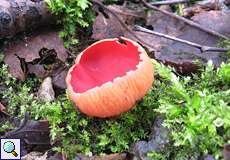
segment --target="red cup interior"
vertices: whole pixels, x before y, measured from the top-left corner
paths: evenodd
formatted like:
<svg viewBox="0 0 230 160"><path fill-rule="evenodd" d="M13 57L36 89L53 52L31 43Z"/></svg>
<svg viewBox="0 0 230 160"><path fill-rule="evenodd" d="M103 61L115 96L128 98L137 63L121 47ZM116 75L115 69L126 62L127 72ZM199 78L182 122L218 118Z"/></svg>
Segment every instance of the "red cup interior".
<svg viewBox="0 0 230 160"><path fill-rule="evenodd" d="M87 48L84 52L78 64L76 64L71 73L71 79L70 83L73 88L74 92L78 93L82 93L97 86L100 86L105 83L109 81L113 81L115 78L124 76L127 72L132 70L136 70L136 67L140 60L140 53L137 46L133 45L133 43L127 40L123 42L118 41L118 39L113 40L102 41L95 44Z"/></svg>

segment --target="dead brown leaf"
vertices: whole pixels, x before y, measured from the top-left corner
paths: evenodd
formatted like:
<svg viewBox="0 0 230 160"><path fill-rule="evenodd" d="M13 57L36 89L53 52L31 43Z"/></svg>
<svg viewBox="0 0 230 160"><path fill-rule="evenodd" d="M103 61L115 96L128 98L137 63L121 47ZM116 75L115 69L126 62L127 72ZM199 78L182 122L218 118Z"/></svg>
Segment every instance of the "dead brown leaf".
<svg viewBox="0 0 230 160"><path fill-rule="evenodd" d="M147 26L155 31L173 36L177 37L183 34L186 26L184 23L170 17L163 15L162 13L154 12L155 13L148 14L146 18L146 26ZM151 44L152 47L147 47L150 52L156 50L160 51L160 49L168 45L173 42L173 41L163 38L140 32L136 32L134 31L135 34L146 42L146 43ZM132 38L133 36L127 33L126 36Z"/></svg>
<svg viewBox="0 0 230 160"><path fill-rule="evenodd" d="M64 68L66 68L66 66L65 62L64 62L59 59L58 58L56 52L55 52L51 50L42 50L39 55L40 55L41 58L37 59L33 60L35 61L30 62L27 64L28 72L35 75L40 78L44 78L48 76L52 76Z"/></svg>
<svg viewBox="0 0 230 160"><path fill-rule="evenodd" d="M45 151L51 147L50 137L49 136L50 132L49 125L48 121L44 120L37 121L25 119L22 123L20 127L14 131L8 132L7 132L3 138L16 138L21 139L22 147L24 155L28 152L33 151L37 151L41 152Z"/></svg>
<svg viewBox="0 0 230 160"><path fill-rule="evenodd" d="M5 57L4 62L9 65L10 71L11 74L17 78L21 80L25 80L26 74L27 71L23 70L22 65L22 64L19 59L20 58L25 61L25 63L31 62L37 59L41 58L39 54L40 50L44 48L51 50L55 50L57 54L58 59L62 60L60 61L65 61L65 60L68 56L68 55L65 48L64 47L62 39L58 36L58 31L44 30L43 31L34 33L32 36L28 37L24 37L24 38L25 39L12 42L5 48ZM35 71L34 72L38 72L40 74L43 72L41 67L36 66L31 69ZM37 69L40 71L36 71Z"/></svg>
<svg viewBox="0 0 230 160"><path fill-rule="evenodd" d="M13 54L9 54L5 56L4 62L9 65L10 73L15 77L18 79L23 80L21 81L25 80L25 75L26 77L25 72L21 67L21 63L17 56L16 56Z"/></svg>
<svg viewBox="0 0 230 160"><path fill-rule="evenodd" d="M153 13L148 16L146 20L146 24L147 26L151 26L154 30L155 31L166 34L186 40L194 42L200 44L204 45L215 46L218 40L217 38L197 29L193 27L189 26L182 22L178 20L164 15L160 13ZM198 23L205 27L207 27L227 36L230 32L230 23L227 22L230 21L230 12L226 13L221 11L211 11L209 12L204 12L192 17L193 20ZM166 40L166 39L151 35L152 38L148 38L146 33L142 33L138 32L135 33L141 37L146 37L143 39L150 42L155 46L159 46L154 48L160 51L161 51L161 49L171 44L174 44L175 42L170 40ZM189 47L189 46L182 44L180 44L184 46L178 49L183 50L184 47ZM192 50L196 50L194 47ZM187 51L186 48L185 51Z"/></svg>
<svg viewBox="0 0 230 160"><path fill-rule="evenodd" d="M98 13L100 14L96 17L93 27L93 33L92 38L95 39L102 39L116 37L123 35L124 31L124 30L121 26L118 21L115 21L105 17L102 13Z"/></svg>
<svg viewBox="0 0 230 160"><path fill-rule="evenodd" d="M52 81L55 88L60 89L66 89L67 86L66 85L65 78L67 74L68 70L69 69L58 68L60 69L58 69L54 72L52 78L53 76L53 80Z"/></svg>
<svg viewBox="0 0 230 160"><path fill-rule="evenodd" d="M210 11L208 12L202 12L192 17L192 20L199 23L200 24L205 27L207 27L218 32L223 34L227 36L230 36L230 11Z"/></svg>
<svg viewBox="0 0 230 160"><path fill-rule="evenodd" d="M95 39L99 39L112 38L116 37L123 36L126 31L121 25L115 17L111 14L107 12L102 12L98 11L98 15L95 20L93 26L93 33L92 38ZM115 5L111 5L107 7L117 14L126 25L130 26L134 25L135 19L138 18L144 18L145 16L144 12L130 10L124 6Z"/></svg>
<svg viewBox="0 0 230 160"><path fill-rule="evenodd" d="M227 60L225 53L213 52L208 52L202 53L199 49L183 44L176 42L172 42L165 46L160 49L160 54L155 54L155 58L159 60L171 63L178 68L181 68L182 73L187 73L194 72L197 68L193 61L198 60L205 63L209 60L213 61L215 65L219 66L222 62ZM214 30L227 36L230 34L230 25L229 21L230 17L230 12L226 13L219 11L210 11L208 12L203 12L193 17L192 19L203 26L208 27ZM216 46L219 41L219 39L206 33L196 29L189 26L185 26L182 33L176 37L183 39L203 45L210 46Z"/></svg>
<svg viewBox="0 0 230 160"><path fill-rule="evenodd" d="M28 64L28 72L31 74L35 74L37 77L42 78L46 77L47 75L47 73L43 66L44 65L38 64L33 64L35 65L31 64Z"/></svg>

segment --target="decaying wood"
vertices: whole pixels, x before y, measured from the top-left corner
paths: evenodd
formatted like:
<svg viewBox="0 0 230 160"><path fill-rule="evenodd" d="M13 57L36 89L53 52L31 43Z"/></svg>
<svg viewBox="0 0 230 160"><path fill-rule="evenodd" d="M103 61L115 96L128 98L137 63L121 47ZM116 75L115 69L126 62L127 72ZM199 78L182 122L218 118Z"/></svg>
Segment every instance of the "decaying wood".
<svg viewBox="0 0 230 160"><path fill-rule="evenodd" d="M42 0L1 0L0 5L0 39L6 37L10 37L14 35L19 32L24 31L31 28L35 28L42 25L46 25L55 22L54 16L49 12L46 3Z"/></svg>

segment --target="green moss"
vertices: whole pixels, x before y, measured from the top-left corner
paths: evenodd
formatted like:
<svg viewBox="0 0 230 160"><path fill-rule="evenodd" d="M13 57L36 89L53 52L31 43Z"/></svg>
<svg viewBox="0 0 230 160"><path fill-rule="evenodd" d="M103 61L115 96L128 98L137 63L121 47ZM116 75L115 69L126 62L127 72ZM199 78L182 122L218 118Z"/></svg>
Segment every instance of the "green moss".
<svg viewBox="0 0 230 160"><path fill-rule="evenodd" d="M56 147L55 150L61 151L67 154L71 159L78 153L87 153L91 152L97 154L116 152L121 152L127 150L132 143L142 139L147 139L155 116L153 108L156 102L151 99L147 96L139 105L129 112L124 114L119 117L110 119L102 119L92 118L82 115L67 98L65 94L60 96L53 102L43 102L38 100L32 89L34 86L38 86L38 80L34 78L29 79L25 82L18 82L8 74L7 68L4 64L0 72L2 79L1 79L7 86L9 88L2 93L0 93L0 99L4 99L8 101L7 112L14 116L17 116L22 118L25 112L30 112L31 118L36 120L41 119L46 119L50 122L51 132L50 134L53 141L57 140L57 139L61 141L61 145ZM0 129L4 130L4 126Z"/></svg>
<svg viewBox="0 0 230 160"><path fill-rule="evenodd" d="M158 72L162 80L159 85L160 85L162 90L159 102L159 107L155 111L165 116L164 125L171 129L171 138L174 146L171 152L175 152L180 147L179 152L186 153L185 157L192 157L197 154L201 156L209 153L214 155L216 159L220 159L222 157L221 152L221 148L223 144L228 142L227 133L229 133L230 125L230 85L229 74L230 64L222 64L218 70L214 70L213 63L209 62L206 68L200 74L194 75L191 77L178 77L171 72L162 70L162 66L158 65L159 70Z"/></svg>
<svg viewBox="0 0 230 160"><path fill-rule="evenodd" d="M60 96L52 103L39 101L34 93L34 88L39 85L39 81L33 77L24 82L18 82L10 76L5 65L1 66L0 75L1 80L8 89L0 94L0 99L4 99L8 101L7 112L15 116L22 117L26 110L30 112L32 119L49 119L51 131L50 135L53 141L59 140L62 144L52 149L64 152L71 159L78 153L90 153L99 154L117 152L121 152L127 150L131 144L139 140L147 140L156 115L161 114L165 116L164 126L169 128L171 141L169 146L162 151L158 153L153 152L149 155L153 157L156 156L159 160L163 157L173 159L180 159L195 158L208 153L214 155L216 159L221 159L221 148L223 144L228 142L230 134L229 125L230 127L230 72L230 64L222 64L220 68L215 70L212 63L210 61L207 66L198 73L190 77L179 77L175 75L173 69L164 66L157 63L155 64L156 74L158 78L155 81L153 86L143 100L136 105L132 110L118 117L109 119L102 119L92 118L82 115L67 98L65 94ZM5 130L3 126L0 130Z"/></svg>
<svg viewBox="0 0 230 160"><path fill-rule="evenodd" d="M157 152L153 151L148 153L147 152L147 157L151 158L155 160L166 160L166 156L164 154Z"/></svg>
<svg viewBox="0 0 230 160"><path fill-rule="evenodd" d="M76 35L78 28L84 28L89 27L92 23L94 19L94 13L91 6L91 1L89 0L45 0L53 14L57 15L58 20L58 24L59 23L63 25L63 31L60 32L60 36L65 40L65 45L66 47L70 47L70 45L73 45L78 43L78 38L77 40Z"/></svg>

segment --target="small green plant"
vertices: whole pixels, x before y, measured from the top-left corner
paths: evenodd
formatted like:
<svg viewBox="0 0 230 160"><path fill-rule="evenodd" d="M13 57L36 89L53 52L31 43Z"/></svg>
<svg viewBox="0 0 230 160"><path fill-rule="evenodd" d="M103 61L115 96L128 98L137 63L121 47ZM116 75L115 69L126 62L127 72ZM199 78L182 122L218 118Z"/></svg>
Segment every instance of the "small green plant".
<svg viewBox="0 0 230 160"><path fill-rule="evenodd" d="M77 27L84 27L82 28L88 27L93 22L94 18L94 14L91 7L91 1L89 0L45 0L53 14L57 15L58 23L62 24L63 26L63 31L60 32L60 36L65 40L65 46L68 47L71 45L77 44L78 43L78 39L76 37L76 33Z"/></svg>
<svg viewBox="0 0 230 160"><path fill-rule="evenodd" d="M176 6L175 4L176 12L177 14L181 16L183 16L184 13L183 9L184 11L185 5L183 4L177 4Z"/></svg>
<svg viewBox="0 0 230 160"><path fill-rule="evenodd" d="M201 156L209 153L214 155L216 159L220 159L222 157L220 149L229 140L230 122L230 81L229 76L230 64L222 64L220 68L214 71L214 66L210 61L206 68L199 74L194 75L191 77L177 77L174 73L158 64L157 69L162 81L158 81L159 84L154 88L156 93L160 85L161 90L160 94L159 105L155 110L165 116L164 126L169 128L171 132L171 137L174 147L173 146L174 153L177 158L172 158L177 160L179 155L183 158L194 158L194 154ZM175 152L179 148L181 149L176 155ZM187 154L177 154L183 152Z"/></svg>
<svg viewBox="0 0 230 160"><path fill-rule="evenodd" d="M165 155L164 154L153 151L148 153L147 152L147 157L148 157L155 160L166 160L167 159Z"/></svg>

